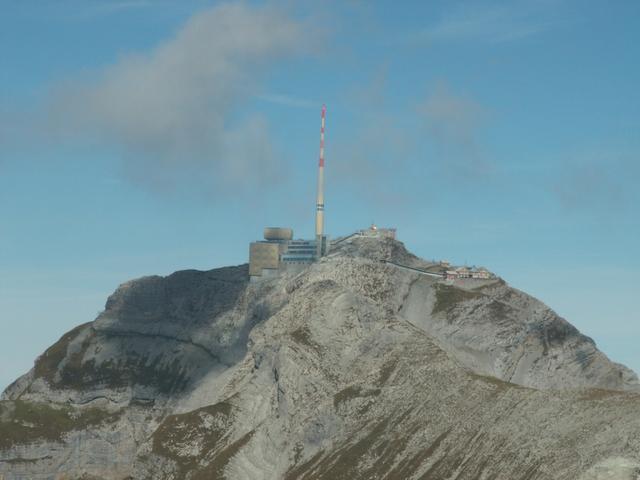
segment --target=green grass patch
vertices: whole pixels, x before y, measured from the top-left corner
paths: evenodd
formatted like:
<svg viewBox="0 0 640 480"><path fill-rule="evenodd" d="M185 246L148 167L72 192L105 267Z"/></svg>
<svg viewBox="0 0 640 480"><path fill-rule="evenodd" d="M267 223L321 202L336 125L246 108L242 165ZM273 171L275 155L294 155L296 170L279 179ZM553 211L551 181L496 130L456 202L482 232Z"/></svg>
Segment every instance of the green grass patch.
<svg viewBox="0 0 640 480"><path fill-rule="evenodd" d="M152 435L152 449L155 454L174 461L178 470L178 477L193 480L225 479L224 470L231 460L251 438L255 432L249 432L233 442L229 442L232 432L234 418L232 405L226 402L222 402L217 404L205 407L183 414L169 415Z"/></svg>
<svg viewBox="0 0 640 480"><path fill-rule="evenodd" d="M223 402L202 408L187 413L171 415L167 417L152 435L152 446L153 452L161 456L174 461L177 467L180 478L186 478L189 473L194 474L207 465L216 464L216 469L212 465L207 471L215 470L216 472L226 464L232 451L227 450L234 445L227 445L227 441L230 434L233 421L232 407L230 403ZM226 461L221 461L224 456L228 457ZM221 478L219 475L207 478Z"/></svg>
<svg viewBox="0 0 640 480"><path fill-rule="evenodd" d="M583 392L579 398L579 400L584 401L595 401L606 400L623 396L628 395L626 392L602 389L596 388L588 389Z"/></svg>
<svg viewBox="0 0 640 480"><path fill-rule="evenodd" d="M448 285L438 284L435 286L436 300L432 312L433 314L442 313L450 313L458 304L484 296L482 293L462 289Z"/></svg>
<svg viewBox="0 0 640 480"><path fill-rule="evenodd" d="M135 385L146 385L155 387L160 393L167 394L184 391L190 379L187 370L178 358L169 358L162 354L154 356L142 355L136 351L129 351L120 357L98 363L93 359L85 360L87 351L104 338L97 338L96 332L92 330L87 334L79 348L73 353L69 353L69 345L86 328L91 328L89 324L83 324L65 334L39 357L35 364L34 371L36 378L44 378L52 388L82 390L98 387L119 388Z"/></svg>
<svg viewBox="0 0 640 480"><path fill-rule="evenodd" d="M90 322L76 327L63 335L60 339L45 351L35 362L34 371L36 378L45 378L49 383L53 383L56 372L59 365L67 354L68 347L72 340L78 336L82 330L89 327Z"/></svg>
<svg viewBox="0 0 640 480"><path fill-rule="evenodd" d="M228 478L223 472L230 461L241 449L245 445L249 442L255 431L251 431L246 434L217 453L210 462L207 463L206 467L195 472L191 479L196 480L224 479Z"/></svg>
<svg viewBox="0 0 640 480"><path fill-rule="evenodd" d="M111 388L120 388L132 385L146 385L155 387L160 393L167 394L183 391L189 381L189 377L179 360L175 358L169 363L165 362L165 357L160 354L153 358L142 356L135 352L129 352L120 360L108 360L97 365L93 359L84 362L72 358L64 367L60 373L60 381L53 384L59 388L71 388L79 390L99 386L103 386Z"/></svg>
<svg viewBox="0 0 640 480"><path fill-rule="evenodd" d="M59 405L17 400L0 402L0 449L7 449L19 444L27 444L37 441L62 441L65 434L74 430L80 430L116 421L120 416L120 412L112 413L96 408L78 409L65 405Z"/></svg>

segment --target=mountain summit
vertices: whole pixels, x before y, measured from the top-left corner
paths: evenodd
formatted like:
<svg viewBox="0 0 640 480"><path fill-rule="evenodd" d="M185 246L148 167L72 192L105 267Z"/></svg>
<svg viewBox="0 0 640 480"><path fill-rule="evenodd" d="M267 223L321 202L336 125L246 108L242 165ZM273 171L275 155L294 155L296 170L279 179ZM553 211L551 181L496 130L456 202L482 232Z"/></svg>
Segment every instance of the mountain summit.
<svg viewBox="0 0 640 480"><path fill-rule="evenodd" d="M426 273L438 271L439 265L415 257L393 238L355 238L340 243L327 255L298 274L287 273L250 284L247 265L204 271L179 271L167 277L145 277L122 284L107 301L105 309L95 320L69 331L37 359L32 370L7 388L0 403L0 479L33 479L445 479L474 480L603 479L638 480L640 474L640 385L634 372L609 360L593 342L539 301L495 278L446 280Z"/></svg>

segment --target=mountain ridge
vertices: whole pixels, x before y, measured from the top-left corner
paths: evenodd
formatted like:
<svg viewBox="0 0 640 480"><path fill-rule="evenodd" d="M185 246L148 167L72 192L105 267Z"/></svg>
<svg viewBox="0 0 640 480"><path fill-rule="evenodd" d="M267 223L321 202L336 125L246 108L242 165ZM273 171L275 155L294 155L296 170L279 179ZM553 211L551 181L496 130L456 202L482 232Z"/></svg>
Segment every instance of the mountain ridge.
<svg viewBox="0 0 640 480"><path fill-rule="evenodd" d="M640 467L640 399L636 374L608 360L588 338L540 302L498 280L470 280L452 284L403 270L380 261L385 260L422 268L429 266L394 240L361 238L341 243L332 253L301 273L249 284L246 265L206 271L179 271L167 277L149 276L120 285L96 320L72 329L37 359L33 369L5 390L0 408L1 429L11 425L14 442L0 452L0 471L7 479L97 476L103 478L421 478L590 479L613 472L626 480ZM58 431L47 431L38 421L52 418Z"/></svg>

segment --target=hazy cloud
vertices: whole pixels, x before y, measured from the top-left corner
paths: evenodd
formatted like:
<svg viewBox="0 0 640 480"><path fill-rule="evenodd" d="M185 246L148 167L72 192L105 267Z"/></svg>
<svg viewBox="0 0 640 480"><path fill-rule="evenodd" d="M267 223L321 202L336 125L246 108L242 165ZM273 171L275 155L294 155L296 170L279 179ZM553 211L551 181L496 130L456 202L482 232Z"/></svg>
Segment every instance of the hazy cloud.
<svg viewBox="0 0 640 480"><path fill-rule="evenodd" d="M626 209L635 194L638 201L635 185L640 181L640 168L636 159L611 155L605 155L603 159L594 162L590 159L580 162L570 162L563 167L559 174L551 183L550 189L563 207L569 210L585 210L596 213L606 212L612 214Z"/></svg>
<svg viewBox="0 0 640 480"><path fill-rule="evenodd" d="M270 94L264 94L258 95L259 99L267 102L295 108L318 108L322 105L320 102L312 101L307 99L299 98L285 94L272 93Z"/></svg>
<svg viewBox="0 0 640 480"><path fill-rule="evenodd" d="M252 187L278 168L279 158L269 140L267 121L263 118L243 112L245 101L257 95L262 73L280 59L296 54L307 36L299 22L270 7L251 7L244 4L222 4L193 16L174 38L147 54L131 55L106 69L93 79L78 79L58 87L53 93L50 111L50 124L53 130L66 134L96 134L109 145L115 144L122 148L128 170L133 177L154 187L170 188L184 179L211 178L210 189Z"/></svg>
<svg viewBox="0 0 640 480"><path fill-rule="evenodd" d="M415 152L415 138L413 133L402 128L400 118L392 110L386 101L387 91L388 66L383 64L371 77L370 82L347 93L341 105L350 107L354 119L349 122L351 126L346 135L337 135L328 146L333 159L332 164L334 178L358 196L366 200L367 204L379 208L394 208L409 201L406 192L397 188L397 182L407 171L409 156Z"/></svg>
<svg viewBox="0 0 640 480"><path fill-rule="evenodd" d="M562 181L558 182L553 186L553 190L563 206L571 209L581 207L599 205L609 207L620 203L622 199L622 192L619 184L617 184L613 178L608 175L607 171L600 166L592 165L588 165L580 167L565 175Z"/></svg>
<svg viewBox="0 0 640 480"><path fill-rule="evenodd" d="M372 82L349 94L353 117L348 135L332 140L330 150L335 178L376 208L407 206L418 193L423 203L428 193L437 189L443 175L459 181L478 180L494 172L494 167L485 151L482 133L488 122L488 112L483 106L468 96L455 93L444 83L437 85L422 98L414 99L410 107L387 101L387 70L383 68L370 78ZM412 190L416 184L420 186L420 191Z"/></svg>
<svg viewBox="0 0 640 480"><path fill-rule="evenodd" d="M429 138L439 158L452 173L463 176L475 176L487 173L493 168L487 158L480 140L480 133L486 123L488 116L487 110L480 104L468 96L456 94L445 84L441 83L434 89L418 107L418 111L421 116Z"/></svg>
<svg viewBox="0 0 640 480"><path fill-rule="evenodd" d="M387 183L390 175L398 172L398 168L404 163L413 146L412 140L408 134L399 128L392 115L382 111L378 111L367 120L360 122L348 139L344 139L335 146L336 153L339 157L336 161L336 173L349 181L364 181L365 190L371 188L375 182Z"/></svg>
<svg viewBox="0 0 640 480"><path fill-rule="evenodd" d="M411 40L416 41L431 41L440 42L473 40L496 43L519 39L540 33L551 27L555 23L549 17L547 10L553 2L541 1L535 3L515 2L497 4L484 2L467 2L451 9L436 23L412 35Z"/></svg>

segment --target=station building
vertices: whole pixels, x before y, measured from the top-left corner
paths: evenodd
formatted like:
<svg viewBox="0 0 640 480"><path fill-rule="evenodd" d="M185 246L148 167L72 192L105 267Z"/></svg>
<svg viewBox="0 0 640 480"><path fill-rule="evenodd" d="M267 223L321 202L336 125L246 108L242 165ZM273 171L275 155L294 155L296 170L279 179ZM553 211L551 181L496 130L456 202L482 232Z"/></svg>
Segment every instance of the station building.
<svg viewBox="0 0 640 480"><path fill-rule="evenodd" d="M357 232L357 235L365 237L382 238L389 238L396 239L397 233L396 228L381 228L373 224L367 229L360 230Z"/></svg>
<svg viewBox="0 0 640 480"><path fill-rule="evenodd" d="M321 256L327 254L329 242L326 236L322 235L320 249L317 240L293 239L293 232L292 228L268 227L264 229L264 240L250 243L249 268L250 281L255 281L273 276L284 270L296 272L300 271L318 259L318 252Z"/></svg>

